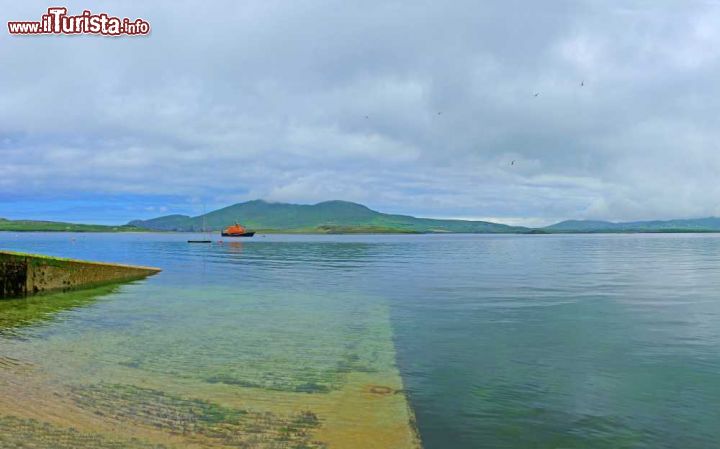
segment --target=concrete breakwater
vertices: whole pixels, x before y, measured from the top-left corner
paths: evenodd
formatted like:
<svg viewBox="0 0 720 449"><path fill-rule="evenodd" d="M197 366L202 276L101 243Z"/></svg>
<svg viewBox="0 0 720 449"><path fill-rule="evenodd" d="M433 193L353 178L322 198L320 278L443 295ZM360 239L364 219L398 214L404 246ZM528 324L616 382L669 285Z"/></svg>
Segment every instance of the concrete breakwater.
<svg viewBox="0 0 720 449"><path fill-rule="evenodd" d="M0 251L0 298L22 297L46 292L71 290L140 279L156 274L162 270L157 268L107 263L92 262L47 256L6 251Z"/></svg>

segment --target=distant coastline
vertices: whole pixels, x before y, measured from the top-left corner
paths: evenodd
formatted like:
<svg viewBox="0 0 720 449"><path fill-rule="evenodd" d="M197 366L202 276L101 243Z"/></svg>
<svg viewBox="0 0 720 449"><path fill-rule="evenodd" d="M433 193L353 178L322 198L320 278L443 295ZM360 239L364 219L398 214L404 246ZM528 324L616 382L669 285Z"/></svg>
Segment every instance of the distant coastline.
<svg viewBox="0 0 720 449"><path fill-rule="evenodd" d="M421 218L405 215L388 214L375 211L363 205L345 201L328 201L310 205L266 202L260 199L232 205L200 216L170 215L147 220L134 220L126 224L117 226L29 220L13 220L0 218L0 231L19 232L216 232L237 221L260 234L533 234L537 235L560 234L624 234L647 233L720 233L720 218L712 217L692 219L682 219L624 222L615 222L592 220L568 220L544 227L534 228L482 221Z"/></svg>
<svg viewBox="0 0 720 449"><path fill-rule="evenodd" d="M116 226L108 225L81 224L49 221L23 220L10 220L0 218L0 231L11 232L153 232L149 229L144 229L129 225L118 225Z"/></svg>

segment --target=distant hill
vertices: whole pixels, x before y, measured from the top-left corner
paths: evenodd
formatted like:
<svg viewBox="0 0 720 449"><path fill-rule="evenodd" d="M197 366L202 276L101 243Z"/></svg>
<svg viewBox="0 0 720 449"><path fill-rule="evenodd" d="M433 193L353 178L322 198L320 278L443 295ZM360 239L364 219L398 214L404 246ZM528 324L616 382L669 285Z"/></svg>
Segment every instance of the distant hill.
<svg viewBox="0 0 720 449"><path fill-rule="evenodd" d="M28 220L11 220L0 218L0 231L27 232L139 232L148 230L129 225L109 226L102 225L79 224L60 222Z"/></svg>
<svg viewBox="0 0 720 449"><path fill-rule="evenodd" d="M540 229L549 233L658 233L665 232L669 233L692 232L720 232L720 218L712 217L707 218L663 220L624 222L592 221L593 220L571 220L565 221L549 226Z"/></svg>
<svg viewBox="0 0 720 449"><path fill-rule="evenodd" d="M237 221L253 230L263 232L344 234L357 233L465 233L550 234L573 233L671 233L720 232L720 217L624 222L615 222L596 220L567 220L545 227L535 229L482 221L431 219L381 213L360 204L344 201L327 201L312 205L305 205L267 202L262 200L254 200L230 206L195 217L184 215L170 215L147 220L135 220L125 225L112 226L45 221L0 219L0 231L29 232L93 232L202 231L204 222L208 231L218 231Z"/></svg>
<svg viewBox="0 0 720 449"><path fill-rule="evenodd" d="M437 232L460 233L528 233L531 229L481 221L426 219L403 215L386 214L372 210L360 204L344 201L327 201L312 205L305 205L267 202L262 200L254 200L230 206L195 217L180 215L171 215L148 220L132 220L129 225L161 231L203 231L204 222L207 230L218 231L237 221L251 229L263 231L336 233L382 233L426 233Z"/></svg>

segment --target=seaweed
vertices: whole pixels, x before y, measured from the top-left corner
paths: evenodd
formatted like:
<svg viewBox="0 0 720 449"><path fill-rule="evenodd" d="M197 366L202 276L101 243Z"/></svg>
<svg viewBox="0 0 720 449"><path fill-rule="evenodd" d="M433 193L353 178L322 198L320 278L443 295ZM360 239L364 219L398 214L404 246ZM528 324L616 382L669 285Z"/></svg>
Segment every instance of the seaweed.
<svg viewBox="0 0 720 449"><path fill-rule="evenodd" d="M136 438L120 439L96 433L82 433L75 429L56 426L46 422L12 416L0 416L0 449L14 449L18 448L37 449L51 448L58 449L167 449L166 445L145 442Z"/></svg>
<svg viewBox="0 0 720 449"><path fill-rule="evenodd" d="M308 448L316 449L323 448L323 444L312 440L313 431L320 427L321 421L315 414L309 411L286 415L226 407L205 400L179 397L157 390L130 385L110 384L99 384L81 388L75 387L73 398L81 407L113 420L127 421L165 431L191 439L221 447L291 449Z"/></svg>

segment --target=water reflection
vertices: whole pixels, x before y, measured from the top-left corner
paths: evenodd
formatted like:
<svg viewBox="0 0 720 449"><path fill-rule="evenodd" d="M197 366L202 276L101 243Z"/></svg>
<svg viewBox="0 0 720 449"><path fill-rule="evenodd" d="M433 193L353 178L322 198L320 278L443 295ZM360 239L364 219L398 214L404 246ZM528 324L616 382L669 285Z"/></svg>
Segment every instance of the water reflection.
<svg viewBox="0 0 720 449"><path fill-rule="evenodd" d="M117 291L119 285L109 285L96 288L43 295L31 296L26 298L8 299L0 300L0 336L17 335L20 328L37 325L47 321L58 319L59 314L93 304L99 298Z"/></svg>

